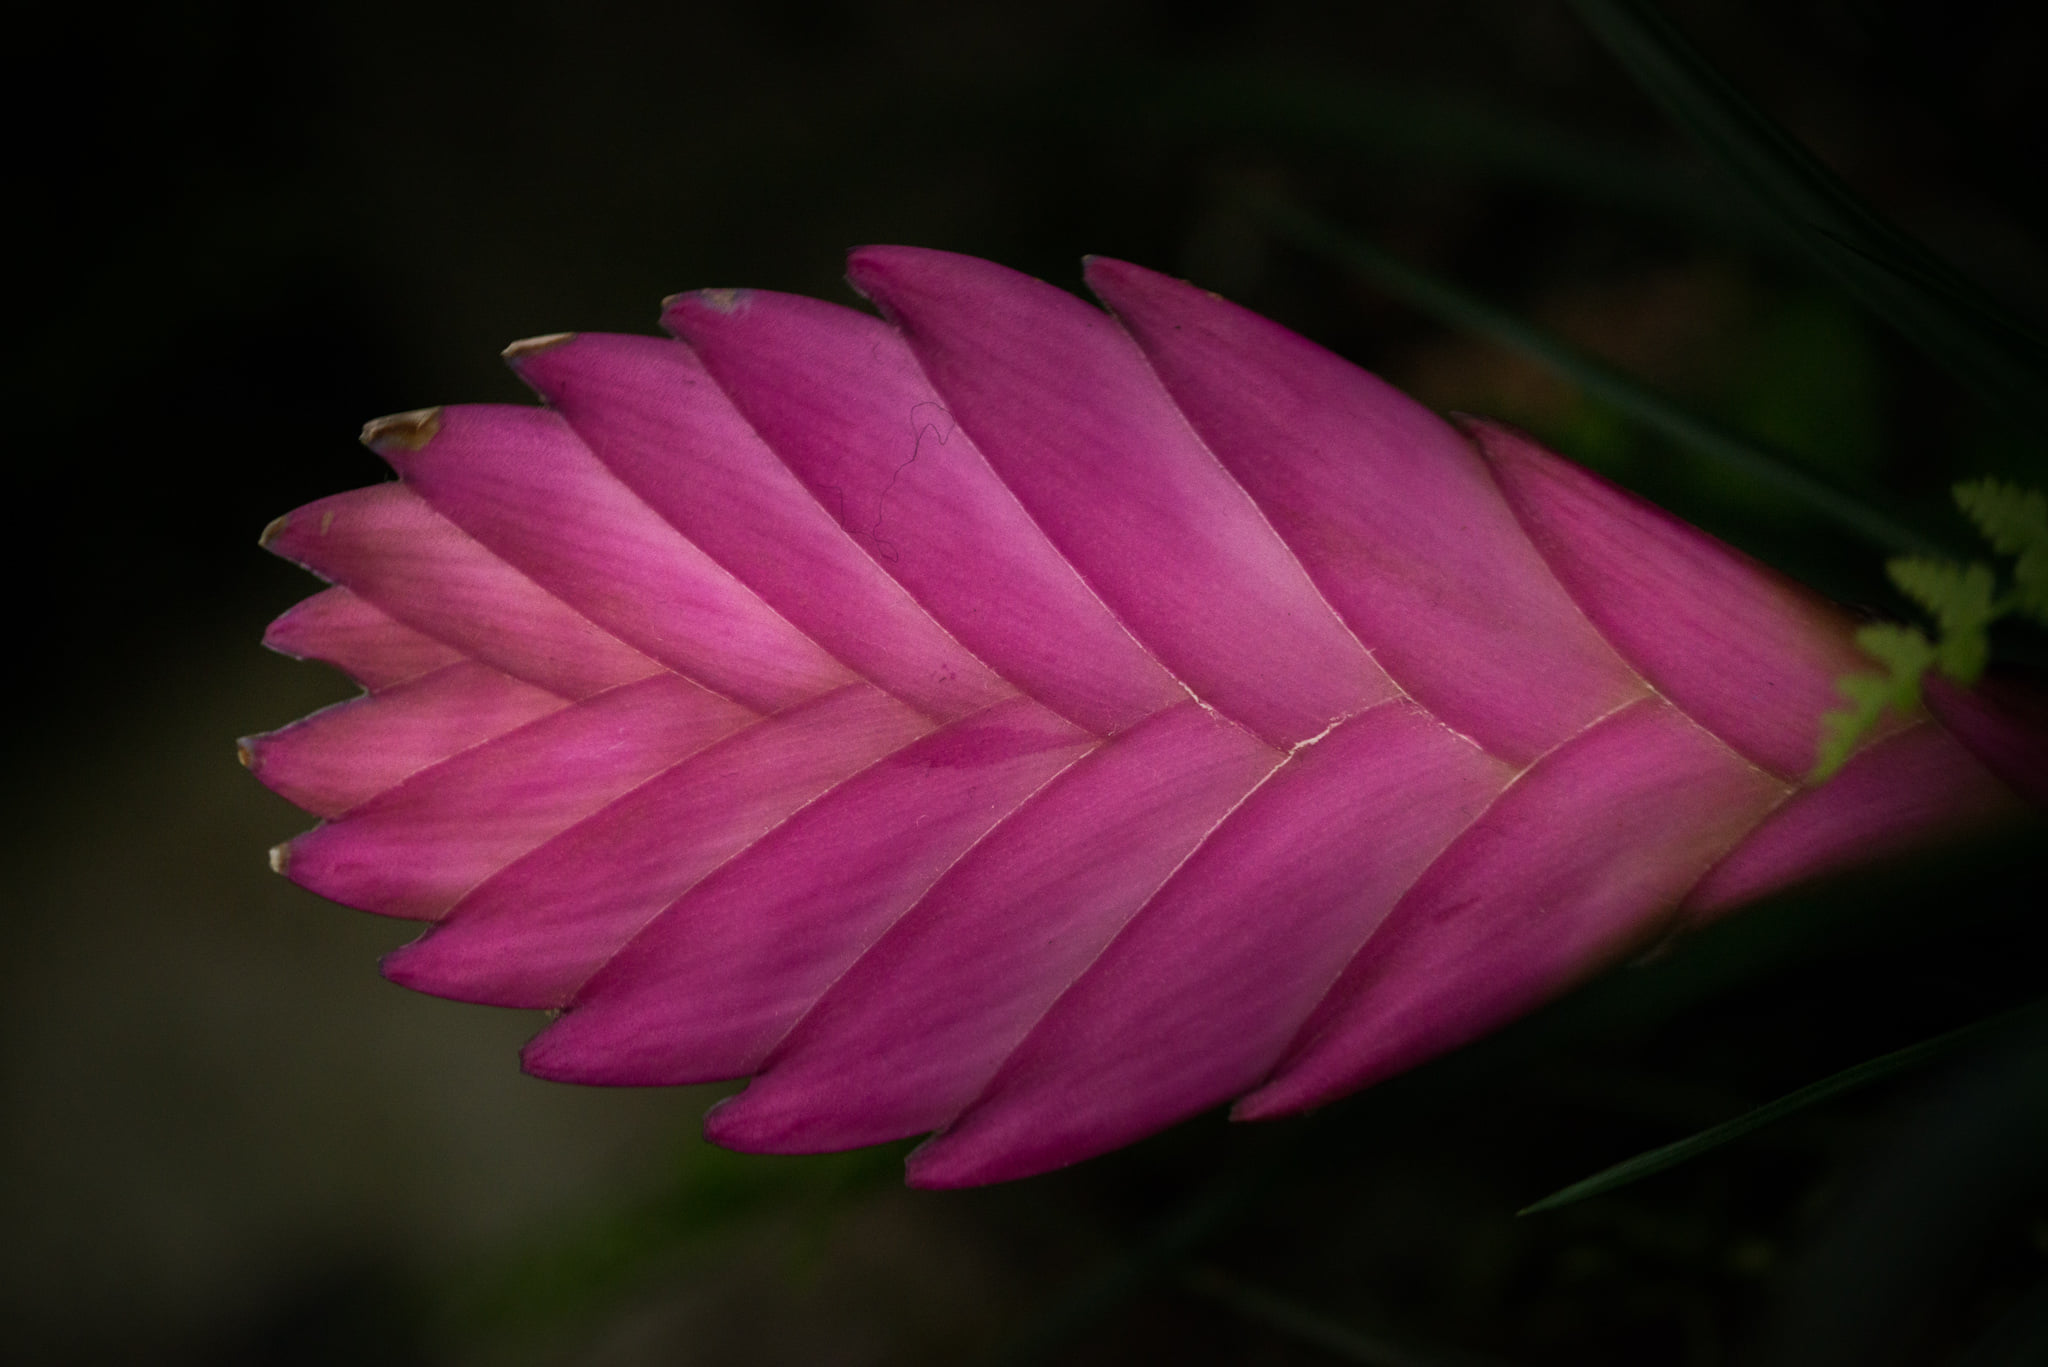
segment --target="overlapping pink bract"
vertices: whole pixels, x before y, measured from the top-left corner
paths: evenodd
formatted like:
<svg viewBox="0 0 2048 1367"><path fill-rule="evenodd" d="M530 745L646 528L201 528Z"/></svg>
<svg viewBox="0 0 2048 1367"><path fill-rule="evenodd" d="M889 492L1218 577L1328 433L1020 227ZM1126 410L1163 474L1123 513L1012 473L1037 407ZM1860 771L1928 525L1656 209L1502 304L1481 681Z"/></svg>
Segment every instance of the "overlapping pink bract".
<svg viewBox="0 0 2048 1367"><path fill-rule="evenodd" d="M854 254L851 279L890 320L797 296L719 291L677 297L663 320L679 340L591 334L538 339L507 354L548 407L455 406L373 423L367 436L402 478L311 504L274 523L265 544L333 583L272 626L271 645L345 668L369 693L245 745L259 778L325 820L276 855L294 882L347 905L434 925L384 966L396 982L463 1001L564 1009L524 1055L536 1075L606 1085L753 1079L707 1121L716 1142L751 1151L824 1151L937 1131L909 1162L914 1184L948 1187L1025 1176L1121 1145L1224 1101L1257 1118L1310 1108L1489 1031L1628 952L1779 885L2004 813L2016 799L1952 731L1925 717L1895 722L1825 786L1803 786L1838 676L1864 667L1842 614L1715 541L1493 424L1453 427L1376 379L1270 322L1178 281L1101 259L1087 277L1111 313L987 261L890 247ZM1958 698L1979 751L2011 750L2012 730Z"/></svg>

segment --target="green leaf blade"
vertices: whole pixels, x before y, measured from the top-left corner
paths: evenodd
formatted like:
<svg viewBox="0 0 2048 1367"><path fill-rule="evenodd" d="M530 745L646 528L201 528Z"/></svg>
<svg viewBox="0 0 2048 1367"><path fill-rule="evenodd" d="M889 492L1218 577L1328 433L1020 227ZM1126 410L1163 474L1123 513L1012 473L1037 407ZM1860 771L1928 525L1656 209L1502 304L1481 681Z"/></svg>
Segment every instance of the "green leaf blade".
<svg viewBox="0 0 2048 1367"><path fill-rule="evenodd" d="M2039 1003L1923 1041L1860 1063L1679 1141L1647 1151L1562 1188L1518 1211L1523 1216L1556 1209L1611 1192L1681 1164L1808 1107L1861 1088L1934 1059L1979 1036L2039 1011Z"/></svg>

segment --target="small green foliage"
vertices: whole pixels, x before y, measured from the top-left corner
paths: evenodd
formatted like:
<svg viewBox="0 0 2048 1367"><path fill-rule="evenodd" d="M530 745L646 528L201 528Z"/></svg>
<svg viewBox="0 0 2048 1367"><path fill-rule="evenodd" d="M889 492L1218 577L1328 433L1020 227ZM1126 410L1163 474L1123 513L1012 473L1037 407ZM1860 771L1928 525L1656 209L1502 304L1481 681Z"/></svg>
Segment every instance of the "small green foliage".
<svg viewBox="0 0 2048 1367"><path fill-rule="evenodd" d="M1839 678L1836 686L1852 706L1824 715L1812 783L1830 778L1877 725L1888 707L1907 714L1919 705L1922 679L1931 667L1963 686L1975 684L1989 661L1991 624L2014 613L2048 625L2048 500L2042 493L1988 479L1956 485L1955 498L1997 552L2016 557L2011 590L2000 595L1996 569L1980 560L1964 564L1917 556L1894 558L1886 564L1888 575L1901 592L1930 617L1939 634L1932 640L1919 629L1883 623L1865 627L1856 634L1857 646L1887 669L1885 673L1858 673Z"/></svg>
<svg viewBox="0 0 2048 1367"><path fill-rule="evenodd" d="M2048 626L2048 496L2037 490L2027 490L1989 478L1955 486L1955 498L1998 552L2015 557L2013 609Z"/></svg>
<svg viewBox="0 0 2048 1367"><path fill-rule="evenodd" d="M1899 590L1931 616L1939 629L1939 644L1935 647L1932 662L1947 676L1966 685L1976 683L1988 659L1987 628L1998 613L1994 598L1996 582L1992 568L1979 562L1963 565L1921 557L1900 557L1887 562L1887 573ZM1866 652L1890 663L1890 658L1865 647Z"/></svg>
<svg viewBox="0 0 2048 1367"><path fill-rule="evenodd" d="M1822 733L1813 781L1822 781L1840 769L1862 739L1874 729L1888 706L1907 713L1919 705L1921 680L1929 666L1937 660L1938 650L1919 629L1879 623L1858 630L1855 641L1864 652L1889 667L1886 674L1860 673L1847 675L1837 680L1836 689L1852 702L1849 708L1828 713L1822 718Z"/></svg>

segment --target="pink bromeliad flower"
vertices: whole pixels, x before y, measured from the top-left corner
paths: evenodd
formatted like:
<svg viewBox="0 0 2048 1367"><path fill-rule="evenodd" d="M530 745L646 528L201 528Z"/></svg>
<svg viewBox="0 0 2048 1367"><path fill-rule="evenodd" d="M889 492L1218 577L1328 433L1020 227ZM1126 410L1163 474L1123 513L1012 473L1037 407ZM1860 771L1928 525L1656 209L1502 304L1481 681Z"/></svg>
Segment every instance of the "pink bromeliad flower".
<svg viewBox="0 0 2048 1367"><path fill-rule="evenodd" d="M987 261L884 247L855 253L851 279L888 319L791 295L714 290L671 300L665 338L562 334L507 351L547 407L442 407L373 422L365 435L401 480L317 501L273 523L264 544L333 583L272 625L272 647L339 665L369 693L244 745L259 778L324 821L273 855L292 881L349 906L432 924L384 972L425 993L562 1012L524 1053L541 1077L626 1086L751 1077L706 1123L715 1142L755 1152L823 1151L935 1132L908 1165L913 1184L946 1187L1026 1176L1121 1145L1227 1100L1247 1119L1308 1109L1474 1039L1642 946L1784 884L2004 814L2048 772L2039 733L1954 690L1935 698L1944 718L1894 718L1827 784L1805 785L1837 677L1862 668L1847 617L1788 581L1498 425L1447 422L1305 339L1200 290L1121 262L1093 260L1087 279L1110 313Z"/></svg>

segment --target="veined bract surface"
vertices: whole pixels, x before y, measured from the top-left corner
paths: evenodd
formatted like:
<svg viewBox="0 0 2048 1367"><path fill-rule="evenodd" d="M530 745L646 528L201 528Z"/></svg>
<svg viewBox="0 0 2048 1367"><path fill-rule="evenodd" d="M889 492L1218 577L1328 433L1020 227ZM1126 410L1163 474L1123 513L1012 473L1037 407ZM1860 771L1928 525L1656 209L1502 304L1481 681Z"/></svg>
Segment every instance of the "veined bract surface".
<svg viewBox="0 0 2048 1367"><path fill-rule="evenodd" d="M365 435L401 477L279 518L264 543L333 584L274 623L269 644L347 670L368 694L243 745L258 778L324 820L273 856L293 881L346 905L433 924L384 966L398 983L461 1000L563 1011L524 1055L539 1076L621 1086L753 1079L708 1119L709 1136L736 1149L808 1153L937 1132L910 1160L912 1183L947 1187L1025 1176L1107 1150L1228 1100L1254 1119L1308 1109L1471 1040L1651 941L1793 881L2006 815L2047 770L2040 734L1969 695L1945 694L1944 717L1895 718L1824 786L1804 785L1837 677L1863 667L1846 615L1731 549L1495 424L1452 424L1286 329L1181 282L1099 258L1087 278L1110 312L992 263L928 250L857 251L851 279L887 316L770 292L706 291L670 301L667 338L561 334L507 351L547 407L441 407L371 423Z"/></svg>

